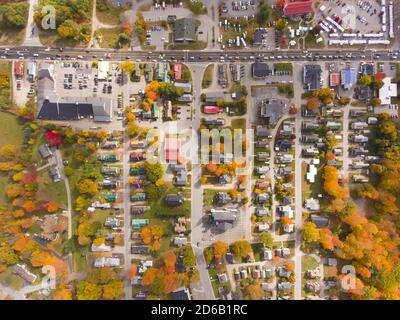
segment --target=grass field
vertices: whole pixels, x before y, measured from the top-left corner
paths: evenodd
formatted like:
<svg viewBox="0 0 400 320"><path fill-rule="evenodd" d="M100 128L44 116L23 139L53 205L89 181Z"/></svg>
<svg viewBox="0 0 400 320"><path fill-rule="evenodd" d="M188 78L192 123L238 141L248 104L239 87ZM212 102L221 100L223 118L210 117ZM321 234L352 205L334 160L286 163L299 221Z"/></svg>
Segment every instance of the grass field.
<svg viewBox="0 0 400 320"><path fill-rule="evenodd" d="M98 20L102 23L112 25L117 25L122 23L121 19L121 15L127 10L130 8L127 6L115 6L110 4L105 0L97 0L96 3L96 16Z"/></svg>
<svg viewBox="0 0 400 320"><path fill-rule="evenodd" d="M113 28L101 28L97 30L98 34L101 38L100 43L100 47L103 48L116 48L117 41L118 39L118 35L123 32L120 26ZM128 46L126 46L122 48L126 48Z"/></svg>
<svg viewBox="0 0 400 320"><path fill-rule="evenodd" d="M0 176L0 207L2 206L6 206L7 204L7 199L8 201L6 194L5 196L4 189L5 187L8 183L8 177L6 176Z"/></svg>
<svg viewBox="0 0 400 320"><path fill-rule="evenodd" d="M202 88L205 89L209 87L210 87L211 84L213 79L214 65L215 64L211 64L207 66L204 73L202 83Z"/></svg>
<svg viewBox="0 0 400 320"><path fill-rule="evenodd" d="M39 175L39 183L38 198L42 200L52 200L58 203L62 209L67 207L67 196L64 182L62 181L55 183L49 175L48 170L46 169L41 171Z"/></svg>
<svg viewBox="0 0 400 320"><path fill-rule="evenodd" d="M12 273L12 269L10 266L7 270L1 273L0 274L0 283L1 283L5 286L10 288L14 290L19 290L23 287L24 283L24 282L21 278L17 276Z"/></svg>
<svg viewBox="0 0 400 320"><path fill-rule="evenodd" d="M238 118L240 119L235 119L231 121L231 128L234 129L242 129L242 131L245 131L246 129L246 119L242 118Z"/></svg>
<svg viewBox="0 0 400 320"><path fill-rule="evenodd" d="M18 121L17 117L11 114L3 112L0 112L0 146L7 144L21 145L23 141L23 134L22 127Z"/></svg>

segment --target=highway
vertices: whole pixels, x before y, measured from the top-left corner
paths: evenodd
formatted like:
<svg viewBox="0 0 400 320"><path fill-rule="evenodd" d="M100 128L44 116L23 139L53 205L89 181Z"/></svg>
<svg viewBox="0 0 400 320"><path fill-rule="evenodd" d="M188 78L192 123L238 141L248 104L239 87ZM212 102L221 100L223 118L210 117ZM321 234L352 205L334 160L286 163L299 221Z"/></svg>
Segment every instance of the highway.
<svg viewBox="0 0 400 320"><path fill-rule="evenodd" d="M53 48L37 47L15 47L0 49L0 59L67 60L103 60L120 61L129 60L137 62L155 62L168 61L191 62L219 62L280 61L329 61L338 60L347 61L368 60L391 61L399 61L400 57L398 51L386 50L374 50L370 49L366 50L349 49L309 50L272 51L252 50L230 51L146 51L123 51L111 49Z"/></svg>

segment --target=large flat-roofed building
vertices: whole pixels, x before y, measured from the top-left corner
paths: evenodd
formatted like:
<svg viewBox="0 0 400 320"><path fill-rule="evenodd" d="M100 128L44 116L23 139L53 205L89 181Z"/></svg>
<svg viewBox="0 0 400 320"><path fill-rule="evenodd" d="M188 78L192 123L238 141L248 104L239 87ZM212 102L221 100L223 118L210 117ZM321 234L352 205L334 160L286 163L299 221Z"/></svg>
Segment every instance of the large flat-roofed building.
<svg viewBox="0 0 400 320"><path fill-rule="evenodd" d="M387 105L391 104L391 98L393 97L397 97L397 84L391 82L391 78L386 76L383 80L384 85L382 87L379 91L379 99L381 100L381 104L383 105Z"/></svg>
<svg viewBox="0 0 400 320"><path fill-rule="evenodd" d="M188 42L192 42L196 41L196 22L194 19L188 18L183 18L175 21L174 25L174 29L173 33L174 37L174 42L181 42L183 43Z"/></svg>
<svg viewBox="0 0 400 320"><path fill-rule="evenodd" d="M110 66L108 61L100 61L98 64L98 78L100 81L104 81L108 79L109 76Z"/></svg>
<svg viewBox="0 0 400 320"><path fill-rule="evenodd" d="M38 75L37 118L43 120L62 120L66 121L71 120L77 120L85 118L90 118L97 122L111 122L113 114L113 102L110 98L76 97L71 96L63 97L58 96L55 89L54 64L44 63L40 67Z"/></svg>
<svg viewBox="0 0 400 320"><path fill-rule="evenodd" d="M292 18L300 18L305 17L313 13L313 11L312 7L313 1L311 0L300 0L302 1L296 0L285 0L283 6L282 12L285 17Z"/></svg>

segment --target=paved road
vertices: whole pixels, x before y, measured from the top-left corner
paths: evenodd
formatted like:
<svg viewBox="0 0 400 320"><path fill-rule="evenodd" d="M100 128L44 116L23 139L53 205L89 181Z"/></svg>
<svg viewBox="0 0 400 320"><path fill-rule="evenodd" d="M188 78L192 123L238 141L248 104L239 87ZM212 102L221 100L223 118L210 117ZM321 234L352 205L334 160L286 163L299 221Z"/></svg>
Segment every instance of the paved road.
<svg viewBox="0 0 400 320"><path fill-rule="evenodd" d="M123 206L124 214L124 240L125 250L124 254L125 260L125 270L128 274L131 266L131 258L130 245L131 237L130 239L131 231L131 226L130 203L130 187L128 182L129 176L129 138L127 134L124 136L124 140L123 144L124 146L123 159L123 196L124 208ZM128 300L132 299L132 288L129 279L129 277L125 277L125 298Z"/></svg>
<svg viewBox="0 0 400 320"><path fill-rule="evenodd" d="M296 116L295 123L295 189L295 258L294 256L295 264L295 285L294 300L301 300L302 287L301 283L302 267L301 269L303 252L301 250L301 231L303 226L303 222L302 211L303 213L302 196L302 148L299 142L301 135L301 127L302 119L300 109L302 99L300 98L303 91L301 87L301 81L297 81L300 79L294 79L295 86L294 87L294 103L299 111ZM301 74L299 65L295 65L294 76L297 77Z"/></svg>
<svg viewBox="0 0 400 320"><path fill-rule="evenodd" d="M244 62L259 61L331 61L336 60L349 61L368 60L391 61L400 61L400 56L393 56L390 50L367 50L363 51L357 50L316 50L302 51L298 50L277 52L275 51L251 50L232 51L226 52L213 50L201 51L123 51L111 49L95 49L93 48L84 50L77 48L64 48L61 53L60 48L28 47L21 47L7 48L3 46L3 50L0 50L0 56L3 59L17 59L22 57L26 58L45 59L65 59L65 60L77 58L85 60L106 59L107 54L109 59L115 61L122 61L128 59L136 61L182 61L191 62L240 61Z"/></svg>
<svg viewBox="0 0 400 320"><path fill-rule="evenodd" d="M64 167L61 153L59 149L58 148L55 152L56 163L62 177L63 181L65 185L67 196L67 205L68 225L68 239L72 239L72 200L70 187L68 178L64 175Z"/></svg>
<svg viewBox="0 0 400 320"><path fill-rule="evenodd" d="M194 164L192 168L192 214L191 218L192 226L192 233L191 237L192 241L192 245L196 258L200 277L199 290L192 290L194 299L214 300L215 299L206 264L203 253L204 248L209 245L208 241L205 241L203 231L203 189L200 183L199 183L201 175L201 164ZM193 75L194 100L193 104L195 113L192 121L193 130L197 132L200 127L201 121L201 114L197 111L201 110L197 106L200 101L202 76L204 71L204 66L199 66L195 65L191 67ZM194 138L192 141L193 146L192 150L199 150L199 139Z"/></svg>

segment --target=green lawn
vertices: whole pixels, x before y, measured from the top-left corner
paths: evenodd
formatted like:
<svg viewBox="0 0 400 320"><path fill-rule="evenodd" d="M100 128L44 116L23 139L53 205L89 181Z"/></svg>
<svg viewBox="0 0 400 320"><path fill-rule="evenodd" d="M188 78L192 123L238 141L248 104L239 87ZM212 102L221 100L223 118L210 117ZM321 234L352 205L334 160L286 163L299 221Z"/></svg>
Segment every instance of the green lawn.
<svg viewBox="0 0 400 320"><path fill-rule="evenodd" d="M118 39L118 35L123 32L120 26L113 28L101 28L97 30L98 33L101 38L100 43L100 47L103 48L116 48L116 43ZM122 47L126 49L127 46Z"/></svg>
<svg viewBox="0 0 400 320"><path fill-rule="evenodd" d="M317 261L313 258L309 256L303 256L302 259L302 294L305 295L306 293L304 289L306 284L307 280L305 276L307 270L316 269L319 265Z"/></svg>
<svg viewBox="0 0 400 320"><path fill-rule="evenodd" d="M292 73L293 71L293 67L292 63L274 63L273 66L275 72L281 72L283 71Z"/></svg>
<svg viewBox="0 0 400 320"><path fill-rule="evenodd" d="M0 208L1 206L5 206L9 203L6 201L8 201L7 197L4 192L4 189L8 183L8 177L6 176L0 176Z"/></svg>
<svg viewBox="0 0 400 320"><path fill-rule="evenodd" d="M235 119L231 121L231 128L234 129L242 129L242 131L245 131L246 129L246 119L242 118L238 119Z"/></svg>
<svg viewBox="0 0 400 320"><path fill-rule="evenodd" d="M65 185L63 181L55 183L50 176L47 169L44 170L39 173L39 183L38 198L42 200L52 200L58 203L62 209L67 207L67 197Z"/></svg>
<svg viewBox="0 0 400 320"><path fill-rule="evenodd" d="M102 23L110 25L117 25L122 23L121 19L121 15L126 11L130 8L127 6L115 6L109 3L105 0L97 0L96 3L96 16L98 20Z"/></svg>
<svg viewBox="0 0 400 320"><path fill-rule="evenodd" d="M3 285L8 287L14 290L19 290L23 287L24 283L24 281L20 277L13 274L12 272L12 268L10 266L7 270L2 273L0 273L0 283L4 284Z"/></svg>
<svg viewBox="0 0 400 320"><path fill-rule="evenodd" d="M170 50L203 50L207 47L207 43L202 41L194 41L196 42L186 44L174 43L169 45L168 48Z"/></svg>
<svg viewBox="0 0 400 320"><path fill-rule="evenodd" d="M319 265L317 261L313 258L309 256L303 256L302 259L302 271L305 272L308 270L314 269L318 267Z"/></svg>
<svg viewBox="0 0 400 320"><path fill-rule="evenodd" d="M164 197L161 197L163 198L157 200L150 203L149 203L151 215L155 217L158 216L158 217L169 216L173 217L178 216L186 216L186 217L190 216L191 204L189 201L185 201L182 205L177 207L173 207L167 206L164 202ZM172 193L174 192L170 192L168 193Z"/></svg>
<svg viewBox="0 0 400 320"><path fill-rule="evenodd" d="M208 189L204 189L204 193L203 198L204 205L211 206L213 205L215 195L219 192L226 192L226 190Z"/></svg>
<svg viewBox="0 0 400 320"><path fill-rule="evenodd" d="M23 133L22 126L19 122L18 118L11 114L4 112L0 112L0 146L7 144L21 145L23 142Z"/></svg>
<svg viewBox="0 0 400 320"><path fill-rule="evenodd" d="M205 89L209 87L210 87L211 84L213 79L214 65L215 64L209 64L206 68L203 77L202 84L202 88Z"/></svg>
<svg viewBox="0 0 400 320"><path fill-rule="evenodd" d="M215 268L211 268L208 270L215 297L219 297L219 289L224 287L227 286L230 288L231 288L230 283L229 281L225 283L220 284L217 277L219 275L217 274L222 274L226 272L226 268L225 265L221 265L218 270Z"/></svg>

